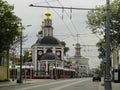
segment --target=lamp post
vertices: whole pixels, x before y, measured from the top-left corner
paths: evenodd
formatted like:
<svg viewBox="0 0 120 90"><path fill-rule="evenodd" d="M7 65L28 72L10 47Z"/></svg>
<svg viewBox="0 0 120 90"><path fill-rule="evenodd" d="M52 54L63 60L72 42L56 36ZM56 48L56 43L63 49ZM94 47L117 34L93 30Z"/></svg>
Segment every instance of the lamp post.
<svg viewBox="0 0 120 90"><path fill-rule="evenodd" d="M20 41L20 71L19 80L17 80L17 83L23 83L22 74L22 34L23 36L22 32L24 29L22 26L21 28ZM29 27L33 25L28 25L24 27Z"/></svg>
<svg viewBox="0 0 120 90"><path fill-rule="evenodd" d="M109 3L110 5L110 0L106 0L106 33L105 31L106 39L106 44L107 48L106 53L107 53L106 62L105 77L104 82L105 80L105 90L112 90L111 80L110 69L110 7Z"/></svg>

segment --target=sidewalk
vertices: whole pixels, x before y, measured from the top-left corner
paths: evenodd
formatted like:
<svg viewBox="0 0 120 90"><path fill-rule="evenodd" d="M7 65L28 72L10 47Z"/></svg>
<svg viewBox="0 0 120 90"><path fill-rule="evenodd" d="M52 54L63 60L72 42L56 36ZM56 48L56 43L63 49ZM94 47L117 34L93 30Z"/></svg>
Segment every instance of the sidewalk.
<svg viewBox="0 0 120 90"><path fill-rule="evenodd" d="M112 90L120 90L120 83L111 82L112 86ZM99 90L105 90L104 87L104 80L102 79L101 83L99 85Z"/></svg>
<svg viewBox="0 0 120 90"><path fill-rule="evenodd" d="M6 82L2 81L4 82L0 82L0 87L13 86L13 85L22 84L28 84L40 82L44 82L50 80L48 79L27 79L22 81L24 82L22 83L17 83L16 79L15 81L9 80L11 81L4 81Z"/></svg>

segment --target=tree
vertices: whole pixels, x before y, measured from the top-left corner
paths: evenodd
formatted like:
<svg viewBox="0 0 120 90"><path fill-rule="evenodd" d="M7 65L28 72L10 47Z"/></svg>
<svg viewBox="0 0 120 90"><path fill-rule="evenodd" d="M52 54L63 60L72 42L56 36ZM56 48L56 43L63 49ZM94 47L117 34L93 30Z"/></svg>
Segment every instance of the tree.
<svg viewBox="0 0 120 90"><path fill-rule="evenodd" d="M115 47L119 46L120 44L120 38L119 40L120 34L120 18L119 20L120 16L120 1L118 0L113 0L110 4L110 41L111 41L110 43L112 48ZM92 10L88 12L87 17L88 20L87 21L88 26L92 31L94 33L99 33L99 34L104 36L103 38L105 41L105 37L106 23L106 7L107 6L104 5L96 7L97 10Z"/></svg>
<svg viewBox="0 0 120 90"><path fill-rule="evenodd" d="M95 45L98 47L99 55L98 57L101 58L103 58L103 52L106 50L103 48L103 44L105 44L105 40L103 39L99 40L99 42Z"/></svg>
<svg viewBox="0 0 120 90"><path fill-rule="evenodd" d="M12 44L16 37L18 37L20 34L20 30L19 32L20 27L22 27L20 18L15 15L13 11L14 10L14 6L8 4L7 1L4 1L0 0L0 38L1 36L0 41L0 53L3 53L4 50L8 50L11 44Z"/></svg>
<svg viewBox="0 0 120 90"><path fill-rule="evenodd" d="M2 63L2 59L1 59L4 55L4 51L7 51L6 54L7 52L6 56L8 60L10 46L14 43L13 42L16 38L17 37L21 34L20 33L19 29L23 27L21 23L21 22L20 18L15 15L13 11L14 10L14 6L8 4L7 1L0 0L0 38L1 36L0 41L0 66Z"/></svg>
<svg viewBox="0 0 120 90"><path fill-rule="evenodd" d="M64 46L64 54L65 56L67 51L68 52L69 51L69 47L66 47L66 43L63 41L59 42Z"/></svg>
<svg viewBox="0 0 120 90"><path fill-rule="evenodd" d="M105 65L102 60L100 64L100 70L102 76L104 73Z"/></svg>

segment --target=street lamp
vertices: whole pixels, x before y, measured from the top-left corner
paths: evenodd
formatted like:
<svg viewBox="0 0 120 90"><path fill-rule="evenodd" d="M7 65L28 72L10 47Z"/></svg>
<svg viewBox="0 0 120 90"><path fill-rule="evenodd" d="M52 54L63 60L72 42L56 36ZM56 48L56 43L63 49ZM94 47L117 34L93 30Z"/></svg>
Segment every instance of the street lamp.
<svg viewBox="0 0 120 90"><path fill-rule="evenodd" d="M24 27L22 27L21 28L20 41L20 71L19 80L17 80L17 83L23 83L22 76L22 38L23 40L22 35L23 35L22 32L24 29ZM33 25L26 25L25 27L29 27Z"/></svg>

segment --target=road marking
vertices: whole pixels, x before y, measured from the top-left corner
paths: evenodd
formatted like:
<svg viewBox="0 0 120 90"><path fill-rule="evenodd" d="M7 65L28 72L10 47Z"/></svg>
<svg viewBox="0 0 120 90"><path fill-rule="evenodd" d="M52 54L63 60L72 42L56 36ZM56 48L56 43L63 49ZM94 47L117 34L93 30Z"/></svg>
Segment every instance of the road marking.
<svg viewBox="0 0 120 90"><path fill-rule="evenodd" d="M67 80L61 81L49 83L48 84L38 85L26 87L18 89L14 89L17 90L28 90L36 88L43 86L48 86L49 85L61 83L71 81L71 79ZM72 79L72 81L76 81L76 79ZM81 80L82 81L81 79L77 79L77 80Z"/></svg>
<svg viewBox="0 0 120 90"><path fill-rule="evenodd" d="M86 81L90 80L88 79L84 80L82 80L75 82L64 85L57 87L49 89L50 90L59 90L72 85Z"/></svg>

